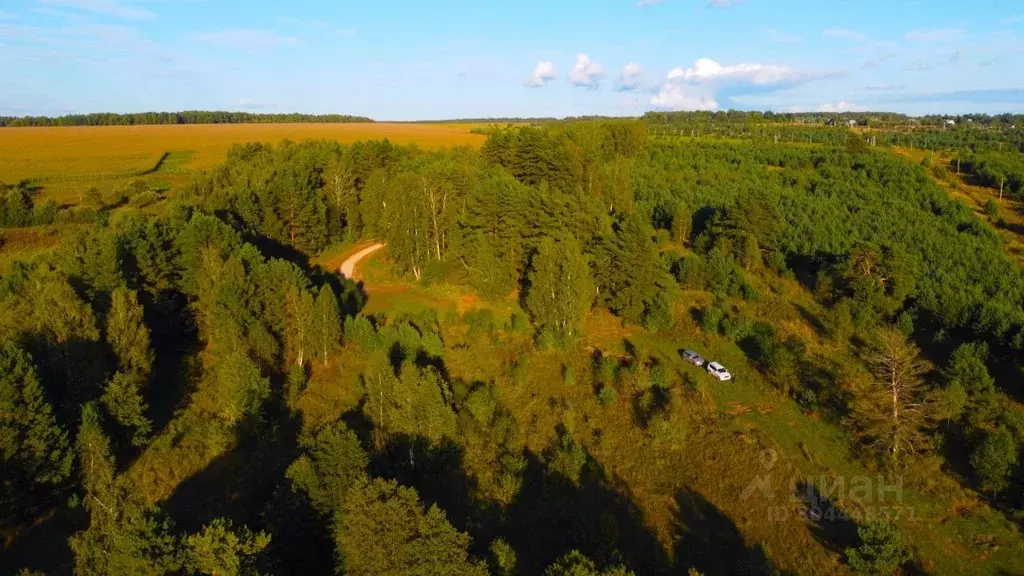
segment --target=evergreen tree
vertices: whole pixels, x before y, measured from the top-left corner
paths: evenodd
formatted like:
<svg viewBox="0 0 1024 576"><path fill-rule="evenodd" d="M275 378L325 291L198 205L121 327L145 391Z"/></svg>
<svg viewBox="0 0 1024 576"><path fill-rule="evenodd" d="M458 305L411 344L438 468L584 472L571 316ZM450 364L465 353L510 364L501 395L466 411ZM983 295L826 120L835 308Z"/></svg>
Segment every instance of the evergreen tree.
<svg viewBox="0 0 1024 576"><path fill-rule="evenodd" d="M919 350L895 329L888 328L880 331L877 339L866 360L872 371L873 381L856 392L853 409L853 419L857 427L860 438L870 447L878 451L891 465L899 465L906 455L924 450L928 444L926 435L932 424L933 402L921 376L930 369L920 357Z"/></svg>
<svg viewBox="0 0 1024 576"><path fill-rule="evenodd" d="M85 505L90 519L88 528L73 535L69 540L75 559L75 573L84 576L125 576L145 574L159 575L178 570L177 541L171 533L169 523L161 520L158 510L132 491L123 478L118 476L108 440L102 429L98 411L93 404L83 406L81 424L76 443Z"/></svg>
<svg viewBox="0 0 1024 576"><path fill-rule="evenodd" d="M338 573L354 576L432 576L436 574L446 574L454 576L483 576L488 573L484 564L470 559L468 552L470 537L450 526L443 511L434 505L425 511L414 489L401 486L394 481L376 480L363 483L350 490L342 507L335 533L339 559Z"/></svg>
<svg viewBox="0 0 1024 576"><path fill-rule="evenodd" d="M253 557L261 552L269 544L270 538L263 532L253 533L246 527L235 531L230 520L219 518L205 526L199 533L185 536L182 541L181 564L186 573L191 574L215 576L254 576L258 574L253 565Z"/></svg>
<svg viewBox="0 0 1024 576"><path fill-rule="evenodd" d="M319 512L326 516L339 509L349 490L364 478L369 459L355 434L341 420L325 425L313 432L303 435L299 441L304 453L289 466L286 476L296 488L304 492Z"/></svg>
<svg viewBox="0 0 1024 576"><path fill-rule="evenodd" d="M65 431L59 426L45 397L29 355L8 341L0 347L0 458L0 479L0 526L36 511L45 500L40 498L56 491L71 473L72 454Z"/></svg>
<svg viewBox="0 0 1024 576"><path fill-rule="evenodd" d="M857 548L847 548L845 552L850 568L859 574L875 576L887 576L895 574L900 567L910 559L910 554L903 542L901 534L893 524L883 520L878 520L857 528L857 533L861 543Z"/></svg>

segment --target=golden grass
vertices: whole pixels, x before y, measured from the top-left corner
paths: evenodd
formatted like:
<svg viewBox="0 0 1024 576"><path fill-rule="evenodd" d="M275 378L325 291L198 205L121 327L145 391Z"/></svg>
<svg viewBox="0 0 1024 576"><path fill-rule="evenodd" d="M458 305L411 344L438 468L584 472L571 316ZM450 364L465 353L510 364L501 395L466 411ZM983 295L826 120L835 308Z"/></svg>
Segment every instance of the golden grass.
<svg viewBox="0 0 1024 576"><path fill-rule="evenodd" d="M189 158L177 171L179 177L168 182L165 174L161 181L164 185L178 183L187 171L211 167L223 161L232 144L253 141L277 143L283 140L326 139L345 143L386 138L397 144L415 144L428 149L458 145L481 146L486 136L470 133L475 124L351 123L347 124L244 124L13 128L0 128L0 182L12 183L31 178L42 186L45 195L59 202L78 203L80 193L92 185L104 192L153 168L166 152Z"/></svg>

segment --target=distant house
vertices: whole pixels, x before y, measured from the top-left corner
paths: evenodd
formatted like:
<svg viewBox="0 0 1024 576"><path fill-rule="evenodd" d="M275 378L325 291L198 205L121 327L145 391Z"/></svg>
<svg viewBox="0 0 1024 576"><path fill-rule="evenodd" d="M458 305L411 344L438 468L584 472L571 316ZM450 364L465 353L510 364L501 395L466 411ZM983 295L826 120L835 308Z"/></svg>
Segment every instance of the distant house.
<svg viewBox="0 0 1024 576"><path fill-rule="evenodd" d="M833 118L828 118L830 119L826 120L826 126L836 126L836 120Z"/></svg>
<svg viewBox="0 0 1024 576"><path fill-rule="evenodd" d="M953 119L947 119L946 118L945 123L947 126L954 126L956 123L957 122Z"/></svg>
<svg viewBox="0 0 1024 576"><path fill-rule="evenodd" d="M858 126L858 121L856 120L849 120L847 123L850 128Z"/></svg>

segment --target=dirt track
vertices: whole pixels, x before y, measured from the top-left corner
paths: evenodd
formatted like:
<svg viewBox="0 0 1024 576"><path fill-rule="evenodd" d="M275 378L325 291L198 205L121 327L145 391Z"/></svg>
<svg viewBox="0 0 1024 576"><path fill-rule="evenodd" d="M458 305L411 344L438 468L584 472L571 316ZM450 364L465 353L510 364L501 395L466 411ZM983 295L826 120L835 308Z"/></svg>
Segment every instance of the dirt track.
<svg viewBox="0 0 1024 576"><path fill-rule="evenodd" d="M380 243L376 243L355 253L347 258L340 267L340 272L344 277L355 279L355 269L360 260L384 247L386 245Z"/></svg>

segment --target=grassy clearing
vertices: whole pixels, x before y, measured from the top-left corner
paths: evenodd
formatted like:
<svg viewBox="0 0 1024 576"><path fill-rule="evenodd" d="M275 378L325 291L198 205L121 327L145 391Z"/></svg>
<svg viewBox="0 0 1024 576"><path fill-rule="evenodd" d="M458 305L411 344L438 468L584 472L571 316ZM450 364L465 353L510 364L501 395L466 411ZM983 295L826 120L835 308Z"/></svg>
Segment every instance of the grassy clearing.
<svg viewBox="0 0 1024 576"><path fill-rule="evenodd" d="M644 523L668 554L700 539L704 524L717 524L736 533L731 545L747 554L765 554L781 570L804 574L843 574L842 549L856 544L856 522L843 518L845 513L860 521L874 514L893 516L930 573L984 574L1015 572L1024 562L1018 527L936 468L931 477L884 481L903 488L878 500L878 472L862 462L850 451L850 440L838 425L808 412L766 382L741 349L729 339L702 333L691 312L712 302L709 293L684 292L673 331L663 335L628 326L606 312L596 311L587 320L577 349L537 353L527 335L501 332L491 338L478 338L461 347L449 347L444 360L453 377L473 381L495 382L501 399L521 425L524 447L537 454L552 443L557 425L572 422L577 436L614 484L641 509ZM633 399L639 391L619 382L617 401L602 407L589 384L594 349L622 358L635 348L666 363L673 375L673 428L681 435L666 441L636 425ZM852 350L819 334L813 323L823 312L808 292L793 280L775 280L773 286L757 286L764 296L758 302L743 305L743 314L775 322L783 335L796 334L807 342L809 353L838 363L846 380L865 376ZM382 257L375 255L364 267L369 311L386 312L432 308L443 314L466 291L458 287L428 288L394 278ZM306 417L325 418L355 404L359 360L344 360L349 376L340 374L311 389L303 400ZM681 360L678 352L691 347L729 367L736 379L720 384ZM809 505L800 499L812 489L822 494L824 520L808 520ZM512 309L503 302L478 304L493 309L500 325ZM517 380L511 367L528 356L528 376ZM579 383L567 386L562 377L564 366L572 366ZM871 494L864 494L862 480L870 482Z"/></svg>
<svg viewBox="0 0 1024 576"><path fill-rule="evenodd" d="M481 146L486 136L470 133L473 124L442 124L354 123L350 124L246 124L12 128L0 129L0 181L10 183L29 178L42 187L44 195L60 203L78 203L83 192L92 185L106 193L118 184L142 176L155 188L168 189L181 181L188 171L211 167L223 161L230 146L239 142L257 141L277 143L282 140L327 139L348 143L363 140L387 138L397 144L416 144L427 149L458 145Z"/></svg>

